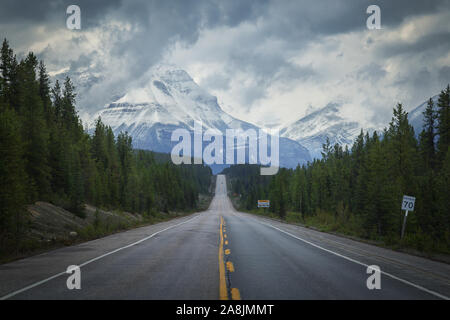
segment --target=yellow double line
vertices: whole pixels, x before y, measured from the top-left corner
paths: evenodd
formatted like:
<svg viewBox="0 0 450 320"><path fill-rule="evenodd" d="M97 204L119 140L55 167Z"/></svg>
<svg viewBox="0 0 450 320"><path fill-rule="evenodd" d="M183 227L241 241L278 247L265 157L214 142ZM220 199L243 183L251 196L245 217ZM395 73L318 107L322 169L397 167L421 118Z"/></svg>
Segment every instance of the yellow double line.
<svg viewBox="0 0 450 320"><path fill-rule="evenodd" d="M228 236L224 232L224 220L222 216L220 218L220 228L219 230L220 234L219 257L219 275L220 279L219 294L221 300L229 300L227 286L225 276L225 272L224 253L228 255L230 254L230 249L226 249L224 252L224 239ZM231 300L241 300L240 293L237 288L231 288ZM226 265L228 272L234 272L234 266L231 261L227 261ZM228 241L226 239L225 244L228 245Z"/></svg>

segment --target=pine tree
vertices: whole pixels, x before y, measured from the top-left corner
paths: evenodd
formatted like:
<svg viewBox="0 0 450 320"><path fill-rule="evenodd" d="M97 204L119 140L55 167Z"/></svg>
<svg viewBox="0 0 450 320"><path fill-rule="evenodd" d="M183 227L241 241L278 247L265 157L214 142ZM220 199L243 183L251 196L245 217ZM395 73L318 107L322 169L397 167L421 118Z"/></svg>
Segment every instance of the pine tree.
<svg viewBox="0 0 450 320"><path fill-rule="evenodd" d="M132 149L132 140L130 136L126 133L121 132L117 138L117 142L118 156L120 163L120 167L121 177L119 191L120 195L119 195L121 203L124 204L127 209L130 207L129 199L132 198L133 193L131 191L133 185L132 176L132 160L133 156Z"/></svg>
<svg viewBox="0 0 450 320"><path fill-rule="evenodd" d="M24 231L25 223L25 210L24 206L26 202L25 196L26 174L23 159L24 149L24 145L21 138L20 126L20 119L13 110L8 107L2 107L0 110L0 173L0 250L10 250L12 246L17 250L20 237ZM11 239L15 240L11 243Z"/></svg>
<svg viewBox="0 0 450 320"><path fill-rule="evenodd" d="M367 201L365 204L365 228L367 232L374 231L380 236L386 235L390 233L394 234L397 230L396 220L394 215L395 193L391 186L388 168L387 158L384 150L376 132L374 132L368 152L367 163L367 173L366 177L367 181Z"/></svg>
<svg viewBox="0 0 450 320"><path fill-rule="evenodd" d="M424 117L423 130L420 135L420 150L425 162L425 168L433 168L435 163L435 144L434 142L436 134L435 130L436 128L436 117L433 100L430 98L427 105L426 109L423 113Z"/></svg>
<svg viewBox="0 0 450 320"><path fill-rule="evenodd" d="M43 62L44 61L40 61L39 66L39 93L43 106L44 113L46 116L47 123L50 124L51 119L50 117L52 113L52 103L50 97L50 81L49 76L47 73L46 68Z"/></svg>
<svg viewBox="0 0 450 320"><path fill-rule="evenodd" d="M8 40L4 39L1 50L0 63L0 92L1 90L3 100L9 104L10 102L11 89L10 88L11 82L11 78L13 54L12 50L9 46Z"/></svg>
<svg viewBox="0 0 450 320"><path fill-rule="evenodd" d="M56 121L60 123L62 118L63 111L63 101L60 84L58 80L56 80L55 84L51 91L53 101L54 111L54 117Z"/></svg>
<svg viewBox="0 0 450 320"><path fill-rule="evenodd" d="M438 153L438 157L441 162L445 159L448 149L450 145L450 85L448 85L447 88L440 93L437 105L438 122L437 129L437 134L439 135L439 139L437 145Z"/></svg>
<svg viewBox="0 0 450 320"><path fill-rule="evenodd" d="M447 153L442 164L441 174L438 177L436 183L434 187L436 191L436 212L434 221L431 221L437 230L435 231L437 239L442 240L440 241L448 246L450 239L450 208L448 204L448 199L450 192L450 187L449 183L450 179L450 149L449 147Z"/></svg>
<svg viewBox="0 0 450 320"><path fill-rule="evenodd" d="M331 146L330 141L328 136L326 139L326 140L325 144L322 144L322 149L323 149L321 153L322 155L322 157L325 161L328 158L331 152Z"/></svg>
<svg viewBox="0 0 450 320"><path fill-rule="evenodd" d="M364 180L359 179L360 174L364 168L364 133L362 129L360 133L356 139L352 147L352 151L351 156L352 160L351 173L350 187L352 191L351 201L349 205L351 211L357 214L362 211L364 205L365 199Z"/></svg>
<svg viewBox="0 0 450 320"><path fill-rule="evenodd" d="M394 115L389 125L387 136L390 143L390 157L392 157L392 177L396 177L396 179L399 184L400 190L411 193L414 185L412 178L414 175L415 156L417 147L417 143L415 139L414 130L408 121L408 115L406 111L404 111L402 104L399 103L393 111Z"/></svg>
<svg viewBox="0 0 450 320"><path fill-rule="evenodd" d="M62 92L61 110L61 114L63 121L66 125L71 131L76 132L78 128L79 124L79 120L75 108L75 98L76 96L75 89L72 82L67 76L64 82L64 86ZM78 138L80 137L75 137Z"/></svg>
<svg viewBox="0 0 450 320"><path fill-rule="evenodd" d="M70 202L69 209L74 213L82 217L86 217L83 210L84 206L83 206L85 198L84 197L84 189L83 176L78 152L72 152L71 165L71 169L69 173L70 177L70 181L68 193L69 194Z"/></svg>
<svg viewBox="0 0 450 320"><path fill-rule="evenodd" d="M50 169L48 166L48 132L43 111L43 105L39 95L39 86L36 77L37 60L34 54L30 53L19 65L19 76L21 83L19 96L20 102L20 113L23 119L23 125L22 127L23 133L22 137L27 141L25 148L26 169L29 180L28 189L29 201L35 201L39 198L43 199L47 199L50 191Z"/></svg>

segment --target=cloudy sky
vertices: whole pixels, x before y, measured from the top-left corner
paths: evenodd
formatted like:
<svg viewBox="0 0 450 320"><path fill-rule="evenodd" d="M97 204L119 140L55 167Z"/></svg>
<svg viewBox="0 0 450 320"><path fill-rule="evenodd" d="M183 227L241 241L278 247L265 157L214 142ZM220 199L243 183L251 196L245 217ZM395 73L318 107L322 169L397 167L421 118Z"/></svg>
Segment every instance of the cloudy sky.
<svg viewBox="0 0 450 320"><path fill-rule="evenodd" d="M403 102L408 111L445 87L450 81L450 1L406 1L317 0L313 1L261 0L153 0L110 0L88 1L42 0L38 1L0 0L0 36L7 39L20 57L31 50L44 60L51 74L66 72L89 77L84 91L78 97L81 115L96 111L127 88L137 85L146 71L153 65L162 61L172 63L186 70L197 83L215 95L224 110L239 118L265 126L288 123L330 103L342 104L342 113L366 126L386 125L396 102ZM66 25L66 8L71 4L77 4L81 8L82 30L67 30ZM376 3L381 9L381 30L370 30L366 27L367 7Z"/></svg>

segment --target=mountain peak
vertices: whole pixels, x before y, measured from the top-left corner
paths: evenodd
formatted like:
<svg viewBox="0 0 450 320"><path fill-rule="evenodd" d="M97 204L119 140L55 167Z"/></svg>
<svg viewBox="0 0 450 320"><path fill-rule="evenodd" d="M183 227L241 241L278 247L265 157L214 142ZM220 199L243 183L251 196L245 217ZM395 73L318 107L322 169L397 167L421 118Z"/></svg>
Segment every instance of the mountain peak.
<svg viewBox="0 0 450 320"><path fill-rule="evenodd" d="M220 132L225 135L227 129L240 129L245 130L252 129L258 132L259 128L251 124L233 117L222 110L218 103L217 98L196 84L187 72L175 66L166 64L158 64L150 69L140 85L129 90L119 99L111 103L105 108L98 112L95 118L101 117L103 122L112 127L115 134L125 130L133 137L133 143L136 148L148 149L160 152L170 152L174 144L171 140L171 133L176 129L181 128L193 131L195 122L201 123L204 131L210 129ZM284 138L280 138L280 153L283 157L280 161L282 166L294 167L299 164L310 160L309 152L300 143Z"/></svg>
<svg viewBox="0 0 450 320"><path fill-rule="evenodd" d="M284 128L280 132L282 136L295 140L305 146L310 151L312 158L321 158L322 145L329 139L332 145L339 144L343 146L351 144L360 131L361 127L357 122L348 120L341 116L340 111L341 105L336 103L329 103L324 107L311 113L304 117L297 120Z"/></svg>
<svg viewBox="0 0 450 320"><path fill-rule="evenodd" d="M187 72L174 64L168 63L159 63L150 68L149 72L151 76L162 79L166 81L173 82L194 82L193 80Z"/></svg>

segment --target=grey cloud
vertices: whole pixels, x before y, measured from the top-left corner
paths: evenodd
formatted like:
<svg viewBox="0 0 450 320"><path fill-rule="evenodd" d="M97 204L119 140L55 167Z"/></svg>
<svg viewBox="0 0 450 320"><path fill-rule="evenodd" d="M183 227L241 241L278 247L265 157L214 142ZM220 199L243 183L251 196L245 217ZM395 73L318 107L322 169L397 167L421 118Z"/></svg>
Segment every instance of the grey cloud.
<svg viewBox="0 0 450 320"><path fill-rule="evenodd" d="M272 2L265 12L264 18L267 19L267 26L265 31L274 36L288 38L294 41L302 41L306 38L317 37L323 35L329 35L365 29L368 16L366 10L369 5L375 4L379 6L381 10L381 19L382 27L393 27L398 25L408 18L412 16L438 12L440 10L449 10L450 6L450 2L445 0L425 1L415 1L401 0L393 1L389 0L375 1L370 0L358 1L335 1L337 0L311 2L307 0L299 1L291 0L293 1L285 1L281 4L277 1Z"/></svg>
<svg viewBox="0 0 450 320"><path fill-rule="evenodd" d="M395 101L404 103L407 110L410 110L437 93L448 83L443 82L439 75L439 71L436 67L430 66L422 66L422 67L406 69L396 79L391 85L395 87L404 99L403 101Z"/></svg>
<svg viewBox="0 0 450 320"><path fill-rule="evenodd" d="M241 108L248 111L252 108L253 105L266 96L266 88L262 86L257 83L254 84L254 85L246 87L244 92L243 90L242 95L242 103Z"/></svg>
<svg viewBox="0 0 450 320"><path fill-rule="evenodd" d="M443 66L439 71L439 78L441 82L445 84L445 83L449 84L450 82L450 66Z"/></svg>
<svg viewBox="0 0 450 320"><path fill-rule="evenodd" d="M69 5L75 4L80 7L82 15L82 27L86 28L100 23L102 17L110 10L117 8L121 1L119 0L79 0L75 1L71 0L41 0L37 1L21 0L2 0L1 5L0 18L1 24L7 23L26 25L40 23L61 25L61 27L65 27L65 22L67 17L66 10Z"/></svg>
<svg viewBox="0 0 450 320"><path fill-rule="evenodd" d="M258 0L236 1L224 1L218 0L214 1L205 1L205 8L204 12L206 20L205 22L209 28L221 25L226 25L232 27L239 25L242 21L252 21L264 15L265 7L271 2L268 0Z"/></svg>
<svg viewBox="0 0 450 320"><path fill-rule="evenodd" d="M225 65L223 73L207 80L210 88L227 90L236 70L245 73L255 84L242 93L244 104L249 107L267 96L267 89L274 84L282 84L288 91L291 85L300 81L320 81L321 76L310 66L297 66L288 61L290 52L301 53L309 44L323 41L323 36L362 30L366 28L366 8L373 3L381 7L382 27L395 27L412 16L450 10L450 2L445 0L433 1L381 0L348 1L264 0L211 0L150 1L138 0L102 0L98 1L80 0L75 3L81 7L83 31L99 27L109 38L107 51L112 60L107 62L99 61L96 53L80 53L78 58L70 60L51 53L58 43L52 43L39 54L47 63L61 68L69 66L73 72L94 62L98 71L109 70L108 78L94 83L80 98L80 102L93 109L103 105L110 97L120 95L125 88L140 79L151 66L161 60L173 44L180 43L188 47L194 45L199 38L201 30L225 26L239 29L243 22L258 27L249 37L241 36L230 45L224 58L219 61ZM65 28L66 7L74 2L70 0L44 0L40 1L2 0L0 14L0 36L9 38L13 42L30 46L38 35L32 27L44 24L48 29ZM435 57L450 50L449 34L432 34L423 37L413 44L395 43L382 47L378 53L381 60L389 57L429 52ZM382 79L387 72L378 64L370 64L360 70L358 76L362 79ZM425 74L415 74L407 81L409 74L404 75L406 79L397 79L398 85L417 87ZM256 50L267 41L277 39L281 45L266 51ZM112 21L131 25L131 31L120 31L106 24ZM438 73L441 80L448 80L448 66L438 70L428 69L429 74ZM86 38L82 32L73 36L74 45ZM115 71L116 66L107 63L126 63L126 68ZM329 50L334 50L333 43L329 43ZM215 57L209 57L213 62Z"/></svg>
<svg viewBox="0 0 450 320"><path fill-rule="evenodd" d="M418 40L412 43L408 42L401 42L397 41L384 46L379 49L381 55L385 57L393 57L398 55L409 54L415 54L427 51L432 55L445 53L450 51L450 33L446 32L444 33L429 34L422 37Z"/></svg>
<svg viewBox="0 0 450 320"><path fill-rule="evenodd" d="M70 65L70 69L71 71L75 71L79 69L80 68L86 68L90 66L91 64L92 58L89 56L85 54L82 54L77 60L73 61L71 61ZM95 52L94 53L95 55Z"/></svg>
<svg viewBox="0 0 450 320"><path fill-rule="evenodd" d="M433 75L432 74L427 68L423 68L419 71L418 71L413 81L415 87L426 87L428 83L430 83L432 80Z"/></svg>
<svg viewBox="0 0 450 320"><path fill-rule="evenodd" d="M357 77L359 80L372 81L378 81L384 77L387 73L385 69L380 66L381 65L375 63L371 63L371 64L365 66L360 69L357 73Z"/></svg>
<svg viewBox="0 0 450 320"><path fill-rule="evenodd" d="M232 52L230 54L229 60L224 63L228 66L224 71L228 74L228 78L232 78L236 71L247 73L252 80L252 85L246 87L242 95L244 105L247 110L254 106L262 99L266 98L268 88L272 86L276 86L286 91L290 90L299 81L303 81L313 77L316 73L311 66L301 66L295 65L285 60L283 56L279 51L272 54L266 53L252 53L247 46L244 50Z"/></svg>
<svg viewBox="0 0 450 320"><path fill-rule="evenodd" d="M202 83L208 86L209 88L214 89L228 90L230 87L230 78L227 74L223 73L217 73L207 77L206 79L202 80Z"/></svg>

